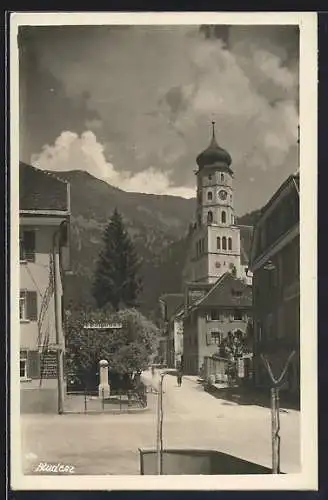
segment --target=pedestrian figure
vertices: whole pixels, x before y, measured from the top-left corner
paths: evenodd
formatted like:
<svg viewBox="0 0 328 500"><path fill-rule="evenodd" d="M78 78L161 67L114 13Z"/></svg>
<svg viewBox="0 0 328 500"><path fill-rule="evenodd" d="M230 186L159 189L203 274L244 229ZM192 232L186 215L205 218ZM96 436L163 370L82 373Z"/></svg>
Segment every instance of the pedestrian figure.
<svg viewBox="0 0 328 500"><path fill-rule="evenodd" d="M182 373L183 372L179 371L177 373L177 383L179 387L181 387L182 381Z"/></svg>

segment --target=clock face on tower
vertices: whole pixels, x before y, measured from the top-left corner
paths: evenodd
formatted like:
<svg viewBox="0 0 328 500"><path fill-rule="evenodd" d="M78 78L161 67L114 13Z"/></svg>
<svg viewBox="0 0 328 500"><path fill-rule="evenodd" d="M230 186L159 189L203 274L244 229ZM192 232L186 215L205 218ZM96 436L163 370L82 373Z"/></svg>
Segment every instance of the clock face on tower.
<svg viewBox="0 0 328 500"><path fill-rule="evenodd" d="M223 190L220 190L218 194L219 194L219 198L222 200L226 200L227 196L227 192Z"/></svg>

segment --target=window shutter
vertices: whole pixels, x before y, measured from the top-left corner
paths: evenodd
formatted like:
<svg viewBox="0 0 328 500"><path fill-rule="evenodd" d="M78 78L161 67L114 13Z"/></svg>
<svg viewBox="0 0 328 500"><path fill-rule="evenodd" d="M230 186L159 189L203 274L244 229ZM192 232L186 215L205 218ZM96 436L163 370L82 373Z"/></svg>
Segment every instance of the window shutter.
<svg viewBox="0 0 328 500"><path fill-rule="evenodd" d="M27 291L26 294L26 305L27 313L26 315L28 320L33 321L37 321L37 293L34 291Z"/></svg>
<svg viewBox="0 0 328 500"><path fill-rule="evenodd" d="M33 379L41 378L40 377L40 365L39 352L37 351L28 351L27 370L27 377Z"/></svg>
<svg viewBox="0 0 328 500"><path fill-rule="evenodd" d="M33 231L24 231L23 235L24 243L25 258L27 261L34 262L35 260L35 232Z"/></svg>

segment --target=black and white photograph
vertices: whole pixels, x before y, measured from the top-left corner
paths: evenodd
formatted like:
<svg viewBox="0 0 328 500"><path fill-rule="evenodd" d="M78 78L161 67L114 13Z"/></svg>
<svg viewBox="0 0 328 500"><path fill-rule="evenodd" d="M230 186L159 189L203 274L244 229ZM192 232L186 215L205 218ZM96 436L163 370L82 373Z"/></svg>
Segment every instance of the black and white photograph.
<svg viewBox="0 0 328 500"><path fill-rule="evenodd" d="M106 13L15 13L11 21L11 336L11 399L12 485L24 489L114 489L309 489L317 487L316 332L316 16L312 13L183 13Z"/></svg>

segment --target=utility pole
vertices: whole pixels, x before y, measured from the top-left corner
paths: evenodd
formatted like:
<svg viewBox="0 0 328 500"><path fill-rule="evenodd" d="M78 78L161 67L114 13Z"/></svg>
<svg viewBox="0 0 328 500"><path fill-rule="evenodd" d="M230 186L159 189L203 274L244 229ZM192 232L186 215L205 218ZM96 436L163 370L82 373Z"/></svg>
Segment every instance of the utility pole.
<svg viewBox="0 0 328 500"><path fill-rule="evenodd" d="M53 255L54 297L55 319L56 344L57 366L58 401L58 414L63 414L64 390L64 374L63 357L64 345L62 325L61 304L60 281L60 264L59 260L61 227L54 233L53 240Z"/></svg>

